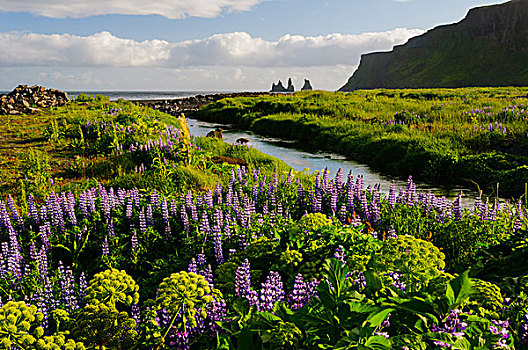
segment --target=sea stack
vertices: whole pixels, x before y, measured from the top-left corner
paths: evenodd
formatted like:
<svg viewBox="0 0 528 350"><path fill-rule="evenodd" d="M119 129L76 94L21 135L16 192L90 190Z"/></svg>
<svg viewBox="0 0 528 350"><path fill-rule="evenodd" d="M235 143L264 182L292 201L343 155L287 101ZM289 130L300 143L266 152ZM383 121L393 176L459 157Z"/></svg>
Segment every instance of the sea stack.
<svg viewBox="0 0 528 350"><path fill-rule="evenodd" d="M307 79L305 79L304 82L304 84L302 88L301 87L301 91L308 90L313 90L313 89L311 85L309 80Z"/></svg>
<svg viewBox="0 0 528 350"><path fill-rule="evenodd" d="M289 78L287 88L284 87L280 79L277 84L274 84L273 82L270 92L294 92L294 86L293 86L291 78Z"/></svg>

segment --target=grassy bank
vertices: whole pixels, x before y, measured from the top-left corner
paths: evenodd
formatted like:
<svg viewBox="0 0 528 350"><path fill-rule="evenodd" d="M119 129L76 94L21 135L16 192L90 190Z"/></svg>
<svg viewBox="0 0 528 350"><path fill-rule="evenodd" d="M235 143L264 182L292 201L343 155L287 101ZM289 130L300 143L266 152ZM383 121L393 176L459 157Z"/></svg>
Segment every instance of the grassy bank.
<svg viewBox="0 0 528 350"><path fill-rule="evenodd" d="M422 180L440 184L461 184L482 189L492 194L499 182L499 196L519 196L524 193L524 184L528 178L528 124L528 88L466 88L462 89L381 90L356 91L348 94L316 91L296 93L292 95L272 95L255 98L235 98L222 100L201 109L196 117L203 120L230 123L264 134L297 140L305 147L336 152L365 163L384 173L405 177L411 174Z"/></svg>
<svg viewBox="0 0 528 350"><path fill-rule="evenodd" d="M30 193L37 197L45 198L52 191L71 191L77 193L98 182L103 185L128 189L137 187L174 194L190 190L213 188L217 182L227 181L233 166L226 163L220 164L212 162L212 157L219 156L241 159L247 163L249 169L259 168L270 173L276 168L280 172L288 172L289 168L285 163L252 148L228 145L219 140L207 138L193 138L186 129L185 121L149 108L139 107L125 101L110 102L107 97L99 96L95 98L81 96L78 100L65 106L43 111L37 114L18 116L1 116L3 122L0 126L0 194L3 198L8 194L16 197Z"/></svg>

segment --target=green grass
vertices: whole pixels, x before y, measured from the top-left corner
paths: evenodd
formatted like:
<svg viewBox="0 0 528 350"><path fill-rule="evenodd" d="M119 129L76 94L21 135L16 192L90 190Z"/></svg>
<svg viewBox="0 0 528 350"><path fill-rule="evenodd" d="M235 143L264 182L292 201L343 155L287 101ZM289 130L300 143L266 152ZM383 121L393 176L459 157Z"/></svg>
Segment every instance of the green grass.
<svg viewBox="0 0 528 350"><path fill-rule="evenodd" d="M201 190L214 187L219 182L227 182L234 166L226 164L215 164L210 160L214 156L224 156L243 159L248 163L249 170L258 168L270 174L276 169L281 173L286 173L291 169L283 162L252 148L228 145L219 140L208 138L198 138L187 141L180 140L172 153L155 147L147 152L129 152L130 144L143 144L158 140L167 127L182 128L178 118L146 107L140 107L123 100L112 102L105 96L83 97L62 107L45 110L33 115L13 116L2 116L4 122L0 124L0 197L5 198L8 194L14 197L24 197L31 192L37 199L43 199L52 191L70 191L77 193L97 183L118 188L131 188L156 189L163 193L173 195L189 190Z"/></svg>
<svg viewBox="0 0 528 350"><path fill-rule="evenodd" d="M384 173L404 177L412 175L416 178L438 184L463 184L491 192L498 183L503 183L501 196L520 196L524 191L524 184L528 179L525 175L525 166L528 162L528 88L512 88L415 89L396 89L360 90L349 93L336 93L317 91L296 93L291 95L275 95L224 99L201 109L196 117L203 120L236 124L262 134L297 140L308 149L319 149L336 152L365 163ZM517 105L515 112L503 110Z"/></svg>

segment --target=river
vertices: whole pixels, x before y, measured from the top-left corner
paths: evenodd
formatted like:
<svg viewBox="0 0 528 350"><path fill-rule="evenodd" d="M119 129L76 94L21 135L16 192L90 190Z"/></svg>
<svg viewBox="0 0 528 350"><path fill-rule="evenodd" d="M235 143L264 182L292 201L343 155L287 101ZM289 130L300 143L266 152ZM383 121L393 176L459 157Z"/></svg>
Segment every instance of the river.
<svg viewBox="0 0 528 350"><path fill-rule="evenodd" d="M335 175L339 168L341 168L345 176L351 169L354 176L363 175L365 186L373 186L379 183L381 191L387 194L393 180L398 187L406 186L406 181L382 175L372 170L366 165L352 161L343 156L335 154L322 152L312 153L296 148L296 142L288 140L267 137L255 134L250 131L239 130L230 125L212 123L201 121L195 119L187 118L191 134L195 136L204 136L210 131L219 127L223 129L223 140L228 143L233 143L239 138L246 138L250 140L249 145L265 153L283 160L295 170L308 172L321 171L327 168L331 176ZM416 190L430 191L438 196L445 196L453 200L459 192L462 192L462 206L471 208L478 193L462 187L446 188L439 188L423 183L416 182Z"/></svg>

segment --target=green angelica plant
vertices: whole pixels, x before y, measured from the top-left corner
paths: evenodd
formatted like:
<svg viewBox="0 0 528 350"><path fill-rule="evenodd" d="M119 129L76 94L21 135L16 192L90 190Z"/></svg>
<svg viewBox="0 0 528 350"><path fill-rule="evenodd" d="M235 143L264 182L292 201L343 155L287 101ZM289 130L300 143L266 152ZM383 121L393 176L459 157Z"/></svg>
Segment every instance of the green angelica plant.
<svg viewBox="0 0 528 350"><path fill-rule="evenodd" d="M203 276L190 272L182 271L178 273L174 273L169 277L165 278L159 287L156 302L158 309L164 309L169 311L172 316L172 319L169 327L163 338L165 338L169 331L172 327L177 317L181 318L180 324L177 327L186 330L188 326L193 327L197 326L196 317L198 311L203 318L207 317L206 309L208 304L213 302L213 298L212 291L208 283Z"/></svg>
<svg viewBox="0 0 528 350"><path fill-rule="evenodd" d="M132 278L132 277L122 270L112 269L108 269L95 275L86 290L85 300L87 304L97 305L101 303L106 305L112 308L116 308L116 303L120 303L129 306L133 304L137 304L139 300L139 287Z"/></svg>
<svg viewBox="0 0 528 350"><path fill-rule="evenodd" d="M444 255L440 250L431 243L411 236L401 235L396 238L386 240L381 248L371 259L369 263L376 271L388 271L399 272L403 281L410 292L414 291L421 286L425 286L430 279L440 274L440 270L445 268Z"/></svg>
<svg viewBox="0 0 528 350"><path fill-rule="evenodd" d="M34 344L37 338L42 336L44 332L42 328L35 326L43 320L43 314L37 311L37 307L33 305L29 306L22 301L18 302L14 301L8 301L0 310L0 349L11 349L15 347L24 349L29 347Z"/></svg>
<svg viewBox="0 0 528 350"><path fill-rule="evenodd" d="M306 231L311 232L316 231L326 226L332 225L332 220L322 213L308 213L301 218L298 222L299 227L303 233Z"/></svg>
<svg viewBox="0 0 528 350"><path fill-rule="evenodd" d="M37 307L33 305L27 305L22 301L9 301L0 308L0 349L26 349L49 350L57 350L61 349L68 350L85 350L83 342L75 342L74 340L66 338L64 333L58 333L48 336L44 336L44 331L40 324L43 319L43 314L37 311Z"/></svg>
<svg viewBox="0 0 528 350"><path fill-rule="evenodd" d="M95 305L87 305L77 313L72 331L72 335L77 339L83 342L88 348L105 349L111 349L130 348L137 343L139 336L136 330L136 321L129 317L128 313L124 311L119 311L102 303Z"/></svg>

